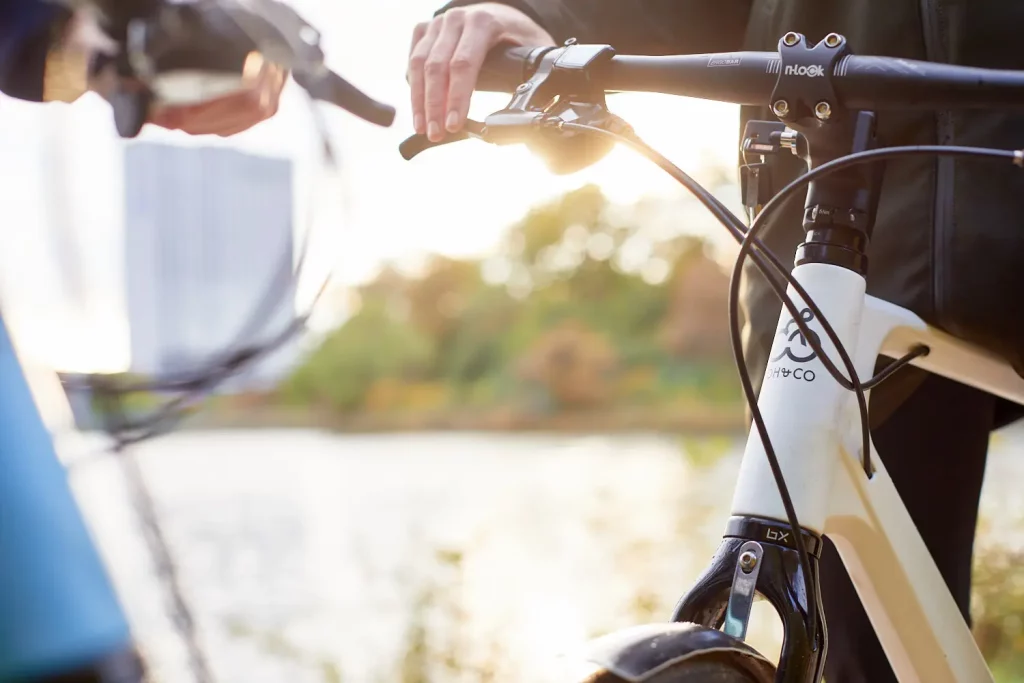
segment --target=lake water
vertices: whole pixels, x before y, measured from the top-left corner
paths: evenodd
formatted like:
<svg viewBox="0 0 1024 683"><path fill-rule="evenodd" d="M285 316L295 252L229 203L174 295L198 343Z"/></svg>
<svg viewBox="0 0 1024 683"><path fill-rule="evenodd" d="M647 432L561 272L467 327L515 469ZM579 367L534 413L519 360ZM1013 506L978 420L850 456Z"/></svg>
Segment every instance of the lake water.
<svg viewBox="0 0 1024 683"><path fill-rule="evenodd" d="M737 439L642 436L497 436L489 434L352 435L273 430L178 433L135 448L153 495L216 677L220 683L494 681L502 683L564 681L571 656L589 637L631 624L667 618L676 599L703 568L720 540L742 444ZM72 467L72 482L107 560L135 628L160 682L190 682L185 655L169 618L116 461L101 456ZM1024 517L1024 431L1017 429L994 437L982 513L997 523L984 541L1024 545L1018 530ZM749 640L767 652L777 653L780 632L766 606L758 604Z"/></svg>

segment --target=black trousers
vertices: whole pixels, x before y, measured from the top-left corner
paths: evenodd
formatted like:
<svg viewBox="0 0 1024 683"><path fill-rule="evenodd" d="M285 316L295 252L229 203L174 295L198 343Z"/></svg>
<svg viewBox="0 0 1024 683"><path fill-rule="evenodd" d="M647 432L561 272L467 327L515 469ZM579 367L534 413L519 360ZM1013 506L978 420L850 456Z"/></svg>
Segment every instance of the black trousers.
<svg viewBox="0 0 1024 683"><path fill-rule="evenodd" d="M877 451L965 618L969 618L972 558L979 502L990 432L1016 415L1002 415L1006 406L993 396L944 378L928 375L915 391L880 425L871 431ZM826 683L896 683L896 679L834 546L827 541L821 560L821 589L830 640L824 675Z"/></svg>

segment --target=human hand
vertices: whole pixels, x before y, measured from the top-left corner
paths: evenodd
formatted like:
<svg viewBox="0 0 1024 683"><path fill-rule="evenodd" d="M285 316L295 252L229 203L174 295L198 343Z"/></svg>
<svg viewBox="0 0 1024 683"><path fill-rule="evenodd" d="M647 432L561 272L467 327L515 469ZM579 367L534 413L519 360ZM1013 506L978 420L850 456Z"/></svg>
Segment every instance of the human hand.
<svg viewBox="0 0 1024 683"><path fill-rule="evenodd" d="M181 104L162 104L158 102L151 108L147 122L164 128L180 130L193 135L213 134L225 137L244 131L273 116L277 111L281 93L288 77L288 72L266 61L257 53L251 53L244 66L240 88L234 92L217 96L197 103ZM49 98L72 102L87 88L107 99L120 88L141 88L138 82L125 82L109 67L87 78L85 72L91 56L97 53L114 54L118 48L100 29L92 13L80 10L73 15L66 29L65 38L59 55L64 61L76 64L81 75L81 84L76 83L76 78L68 78L69 69L59 69L54 90L59 93Z"/></svg>
<svg viewBox="0 0 1024 683"><path fill-rule="evenodd" d="M491 49L502 43L523 46L548 46L556 44L551 35L525 14L510 6L494 2L486 2L470 6L453 8L427 22L420 23L414 30L410 52L407 79L410 85L414 127L417 133L426 134L431 141L437 142L444 138L444 131L455 132L461 129L468 113L471 96L485 58Z"/></svg>
<svg viewBox="0 0 1024 683"><path fill-rule="evenodd" d="M148 122L167 129L180 130L192 135L203 135L212 134L226 137L242 132L271 117L277 112L281 93L288 75L283 69L262 60L254 74L248 74L243 78L244 88L236 92L215 98L199 104L189 105L158 105L151 111Z"/></svg>

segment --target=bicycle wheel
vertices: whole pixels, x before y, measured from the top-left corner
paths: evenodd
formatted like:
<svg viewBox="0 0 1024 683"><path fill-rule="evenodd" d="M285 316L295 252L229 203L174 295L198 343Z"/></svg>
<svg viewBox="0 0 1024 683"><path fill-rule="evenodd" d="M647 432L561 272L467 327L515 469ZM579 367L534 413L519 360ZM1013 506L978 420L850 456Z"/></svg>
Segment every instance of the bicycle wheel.
<svg viewBox="0 0 1024 683"><path fill-rule="evenodd" d="M643 683L772 683L774 679L774 667L770 673L765 669L753 671L742 662L737 655L716 653L679 663L655 674L650 678L644 679ZM609 671L602 671L594 674L583 683L631 683L626 679L622 678Z"/></svg>
<svg viewBox="0 0 1024 683"><path fill-rule="evenodd" d="M775 667L756 650L722 632L693 624L648 624L617 632L597 640L587 660L597 666L580 683L774 683Z"/></svg>

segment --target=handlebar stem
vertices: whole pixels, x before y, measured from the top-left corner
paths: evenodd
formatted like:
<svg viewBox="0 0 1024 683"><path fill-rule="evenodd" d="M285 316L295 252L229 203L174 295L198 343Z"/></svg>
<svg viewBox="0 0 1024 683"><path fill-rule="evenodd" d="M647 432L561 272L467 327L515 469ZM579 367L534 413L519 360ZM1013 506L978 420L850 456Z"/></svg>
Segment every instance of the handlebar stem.
<svg viewBox="0 0 1024 683"><path fill-rule="evenodd" d="M798 248L795 265L806 263L825 263L841 266L866 276L868 267L866 251L873 229L884 164L880 162L853 167L812 181L806 194L803 223L807 238ZM876 148L877 144L875 133L876 116L874 112L845 112L840 120L800 130L803 126L795 125L806 140L806 162L811 169L843 156Z"/></svg>
<svg viewBox="0 0 1024 683"><path fill-rule="evenodd" d="M778 77L770 100L773 113L788 124L807 119L826 124L841 107L833 84L834 67L840 59L850 53L846 38L836 33L831 33L811 48L804 35L789 31L778 41L779 61L769 64L768 69L777 69Z"/></svg>
<svg viewBox="0 0 1024 683"><path fill-rule="evenodd" d="M811 48L804 35L789 32L779 40L779 60L767 68L777 70L778 77L770 102L772 112L800 136L791 148L811 169L849 154L873 149L876 145L874 112L847 109L836 95L832 80L839 60L851 54L846 40L841 34L831 33ZM879 163L851 168L811 182L806 195L803 223L807 236L797 252L796 265L813 262L838 265L865 275L867 271L866 249L873 229L883 165ZM748 124L745 140L751 140L759 129ZM763 127L772 123L752 121ZM762 154L762 162L772 154Z"/></svg>

